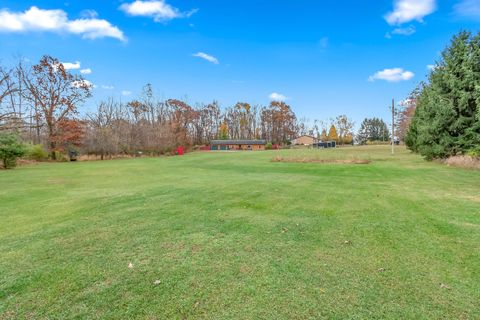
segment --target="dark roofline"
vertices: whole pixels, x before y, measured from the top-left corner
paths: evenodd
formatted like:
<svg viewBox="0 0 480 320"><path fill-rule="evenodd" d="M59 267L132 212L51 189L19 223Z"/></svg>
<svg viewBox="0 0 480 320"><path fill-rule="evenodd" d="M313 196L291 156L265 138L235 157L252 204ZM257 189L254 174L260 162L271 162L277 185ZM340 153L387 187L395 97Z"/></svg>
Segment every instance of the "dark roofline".
<svg viewBox="0 0 480 320"><path fill-rule="evenodd" d="M266 144L266 140L212 140L211 143L213 145L264 145Z"/></svg>

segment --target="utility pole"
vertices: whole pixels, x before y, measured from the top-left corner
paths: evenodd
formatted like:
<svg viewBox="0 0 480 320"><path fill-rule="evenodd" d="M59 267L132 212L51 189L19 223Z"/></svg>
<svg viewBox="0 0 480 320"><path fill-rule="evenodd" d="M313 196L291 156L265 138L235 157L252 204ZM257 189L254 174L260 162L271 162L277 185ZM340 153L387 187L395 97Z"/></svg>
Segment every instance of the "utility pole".
<svg viewBox="0 0 480 320"><path fill-rule="evenodd" d="M394 138L395 134L395 101L396 100L392 99L392 129L391 146L392 150L391 151L393 156L394 154L394 146L395 142Z"/></svg>

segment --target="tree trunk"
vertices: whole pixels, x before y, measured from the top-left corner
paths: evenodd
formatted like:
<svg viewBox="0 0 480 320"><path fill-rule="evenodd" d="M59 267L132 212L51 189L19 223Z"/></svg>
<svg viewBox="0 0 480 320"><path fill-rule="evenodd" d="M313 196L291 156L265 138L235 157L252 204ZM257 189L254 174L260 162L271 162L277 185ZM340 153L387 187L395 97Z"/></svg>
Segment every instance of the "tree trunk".
<svg viewBox="0 0 480 320"><path fill-rule="evenodd" d="M55 144L54 142L50 142L50 146L51 156L52 160L56 160Z"/></svg>

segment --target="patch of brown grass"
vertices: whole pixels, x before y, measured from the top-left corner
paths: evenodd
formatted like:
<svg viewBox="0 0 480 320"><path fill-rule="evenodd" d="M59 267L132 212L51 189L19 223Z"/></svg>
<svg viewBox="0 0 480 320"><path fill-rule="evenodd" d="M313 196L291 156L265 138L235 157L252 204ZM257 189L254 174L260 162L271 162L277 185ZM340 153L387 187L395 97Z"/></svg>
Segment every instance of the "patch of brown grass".
<svg viewBox="0 0 480 320"><path fill-rule="evenodd" d="M362 159L326 159L304 158L286 158L278 156L276 156L270 161L274 162L297 163L308 163L331 164L370 164L371 162L370 160Z"/></svg>
<svg viewBox="0 0 480 320"><path fill-rule="evenodd" d="M470 169L475 169L479 170L480 168L480 158L473 157L469 156L454 156L444 160L444 163L449 166L465 168Z"/></svg>

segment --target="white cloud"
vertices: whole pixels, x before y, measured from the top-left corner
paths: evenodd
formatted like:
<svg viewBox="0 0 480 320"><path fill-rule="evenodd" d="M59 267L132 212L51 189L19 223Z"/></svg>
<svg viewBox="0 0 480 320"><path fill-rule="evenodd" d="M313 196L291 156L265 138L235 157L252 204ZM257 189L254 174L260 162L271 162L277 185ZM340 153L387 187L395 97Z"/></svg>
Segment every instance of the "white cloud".
<svg viewBox="0 0 480 320"><path fill-rule="evenodd" d="M92 88L96 88L96 86L94 84L87 80L83 79L83 80L74 81L72 84L73 87L77 87L78 88L86 86L87 87Z"/></svg>
<svg viewBox="0 0 480 320"><path fill-rule="evenodd" d="M77 61L73 63L69 62L63 62L61 63L64 67L65 70L77 70L81 68L81 63L78 61Z"/></svg>
<svg viewBox="0 0 480 320"><path fill-rule="evenodd" d="M78 20L69 21L67 25L68 30L70 33L82 35L83 38L90 39L94 39L108 37L114 38L118 39L122 41L127 41L122 31L115 26L112 26L108 21L100 19L76 19Z"/></svg>
<svg viewBox="0 0 480 320"><path fill-rule="evenodd" d="M130 96L132 93L133 92L126 90L124 90L120 93L124 96Z"/></svg>
<svg viewBox="0 0 480 320"><path fill-rule="evenodd" d="M198 57L208 61L214 64L219 64L219 62L217 58L213 56L202 52L197 52L199 53L193 54L194 57Z"/></svg>
<svg viewBox="0 0 480 320"><path fill-rule="evenodd" d="M79 35L83 38L93 39L109 37L118 39L124 41L126 40L121 30L109 22L105 20L92 17L73 20L69 20L66 12L62 10L48 10L40 9L37 7L33 6L24 12L11 12L6 9L0 10L0 32L45 32L68 33Z"/></svg>
<svg viewBox="0 0 480 320"><path fill-rule="evenodd" d="M199 10L196 9L186 12L182 12L177 8L170 6L172 5L167 4L165 0L151 0L147 1L137 0L131 3L125 3L120 6L120 9L129 15L134 16L138 16L149 17L153 18L155 22L163 22L178 18L188 18Z"/></svg>
<svg viewBox="0 0 480 320"><path fill-rule="evenodd" d="M399 25L410 22L415 20L422 22L424 17L434 12L437 9L436 0L395 0L394 5L394 10L390 12L385 16L385 20L391 25Z"/></svg>
<svg viewBox="0 0 480 320"><path fill-rule="evenodd" d="M86 75L93 73L91 72L93 71L89 68L84 69L80 70L80 73Z"/></svg>
<svg viewBox="0 0 480 320"><path fill-rule="evenodd" d="M400 68L395 68L391 69L385 69L381 71L376 72L375 74L369 77L369 81L382 80L390 82L395 82L406 81L411 79L414 77L414 73L409 71L405 71L404 69Z"/></svg>
<svg viewBox="0 0 480 320"><path fill-rule="evenodd" d="M101 85L102 89L109 90L113 90L114 88L114 86L108 85L102 85L102 87Z"/></svg>
<svg viewBox="0 0 480 320"><path fill-rule="evenodd" d="M412 35L416 32L416 28L413 26L408 26L410 27L400 28L402 27L396 28L390 33L397 35L401 35L408 36Z"/></svg>
<svg viewBox="0 0 480 320"><path fill-rule="evenodd" d="M276 92L274 92L269 95L269 99L273 101L284 101L288 99L289 98L284 95Z"/></svg>
<svg viewBox="0 0 480 320"><path fill-rule="evenodd" d="M83 18L96 18L98 17L98 13L94 10L86 9L81 11L80 16Z"/></svg>
<svg viewBox="0 0 480 320"><path fill-rule="evenodd" d="M454 10L457 15L462 17L471 18L477 19L480 18L480 1L476 0L462 0L454 6Z"/></svg>

